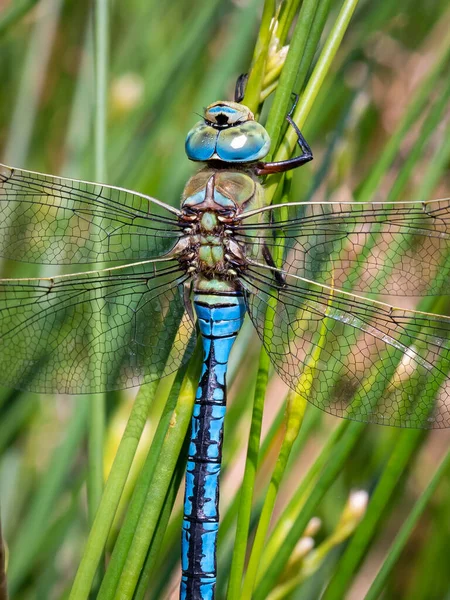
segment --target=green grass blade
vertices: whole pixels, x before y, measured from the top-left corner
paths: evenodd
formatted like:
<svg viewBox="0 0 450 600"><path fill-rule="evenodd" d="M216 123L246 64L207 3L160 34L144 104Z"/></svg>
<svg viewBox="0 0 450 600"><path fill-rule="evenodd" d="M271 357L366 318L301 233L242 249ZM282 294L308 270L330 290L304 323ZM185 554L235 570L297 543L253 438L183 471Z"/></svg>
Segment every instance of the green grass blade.
<svg viewBox="0 0 450 600"><path fill-rule="evenodd" d="M185 471L188 453L189 435L187 435L182 452L180 454L180 459L177 464L172 480L170 484L162 511L141 573L133 600L143 600L148 589L151 580L157 568L161 563L159 555L172 511Z"/></svg>
<svg viewBox="0 0 450 600"><path fill-rule="evenodd" d="M146 420L150 405L154 397L159 382L154 382L141 388L135 401L124 433L122 438L103 493L98 510L91 528L84 552L73 585L70 595L70 600L79 600L88 598L94 576L106 543L108 536L137 448Z"/></svg>
<svg viewBox="0 0 450 600"><path fill-rule="evenodd" d="M258 455L260 448L260 441L265 395L269 374L270 360L263 346L261 350L255 390L251 424L244 475L241 488L234 546L227 595L228 600L240 597L240 593L246 553L254 488L258 463Z"/></svg>
<svg viewBox="0 0 450 600"><path fill-rule="evenodd" d="M390 548L386 557L380 569L365 596L365 600L377 600L381 595L389 576L395 567L397 561L409 538L442 479L448 475L450 467L450 453L448 451L434 473L431 480L415 504Z"/></svg>
<svg viewBox="0 0 450 600"><path fill-rule="evenodd" d="M165 438L156 469L141 513L116 592L117 597L131 598L136 588L141 570L144 564L148 550L158 523L163 506L185 437L190 423L201 366L201 350L198 344L195 358L191 361L182 385L170 429Z"/></svg>
<svg viewBox="0 0 450 600"><path fill-rule="evenodd" d="M98 596L98 600L108 600L114 597L119 580L144 506L146 497L157 465L165 437L169 429L182 383L188 367L184 367L179 370L175 379L163 412L158 424L148 455L137 482L129 505L128 510L115 544Z"/></svg>
<svg viewBox="0 0 450 600"><path fill-rule="evenodd" d="M309 394L317 365L320 360L321 349L326 335L326 319L320 328L320 338L315 351L310 357L305 367L298 384L298 389L305 391L300 395L290 390L287 398L286 421L286 427L278 457L264 502L255 537L245 577L242 593L242 598L251 600L264 550L268 531L281 481L285 474L294 445L302 426Z"/></svg>
<svg viewBox="0 0 450 600"><path fill-rule="evenodd" d="M342 558L337 565L336 571L323 596L324 600L337 600L345 597L353 576L365 554L366 550L377 530L379 523L388 503L393 495L398 493L399 484L404 472L412 457L423 442L425 436L423 430L401 431L396 445L387 465L382 474L379 482L372 496L366 513L354 536L350 541Z"/></svg>
<svg viewBox="0 0 450 600"><path fill-rule="evenodd" d="M317 481L304 504L303 509L285 537L284 543L265 573L256 589L252 600L263 600L275 586L292 553L294 548L311 518L316 514L319 503L342 469L356 443L365 429L362 423L349 423L344 434L335 445L332 456L323 469Z"/></svg>
<svg viewBox="0 0 450 600"><path fill-rule="evenodd" d="M278 141L281 136L281 132L289 106L292 101L291 95L296 86L295 84L300 66L305 53L305 49L311 28L316 13L317 5L317 0L305 0L302 4L301 8L292 38L289 45L289 50L277 86L273 103L267 119L266 127L271 139L271 157L278 147Z"/></svg>
<svg viewBox="0 0 450 600"><path fill-rule="evenodd" d="M272 39L272 32L273 20L276 14L276 4L275 0L265 0L261 22L253 56L252 65L245 92L243 103L247 106L256 114L260 104L260 97L269 49L270 43Z"/></svg>
<svg viewBox="0 0 450 600"><path fill-rule="evenodd" d="M7 600L8 598L7 586L6 569L6 551L5 546L2 535L1 522L0 520L0 600Z"/></svg>
<svg viewBox="0 0 450 600"><path fill-rule="evenodd" d="M78 406L70 423L65 439L59 447L55 449L51 461L41 482L40 488L33 499L32 505L16 536L11 548L8 573L10 592L13 598L21 584L27 576L39 551L40 546L45 538L49 521L52 516L57 498L65 482L68 469L73 462L84 435L89 408L87 399L78 401Z"/></svg>
<svg viewBox="0 0 450 600"><path fill-rule="evenodd" d="M345 0L338 16L328 36L324 46L299 103L293 115L293 119L299 128L302 128L317 96L331 67L334 58L339 48L352 16L359 0ZM288 159L292 154L295 148L297 141L296 132L289 128L286 133L280 146L274 158L277 161ZM280 181L280 175L275 175L268 178L265 188L265 200L267 204L271 203L275 194L278 185Z"/></svg>
<svg viewBox="0 0 450 600"><path fill-rule="evenodd" d="M106 150L107 138L106 134L107 106L108 56L108 46L109 42L108 33L108 0L96 0L94 5L95 63L95 133L94 137L95 153L95 180L99 182L105 182L107 178L106 167ZM91 397L90 403L89 436L88 502L90 523L93 523L96 512L99 505L103 489L103 458L105 427L106 394L96 394ZM103 264L98 264L97 269L105 268Z"/></svg>
<svg viewBox="0 0 450 600"><path fill-rule="evenodd" d="M95 105L96 109L95 120L95 176L97 181L104 183L107 179L106 150L107 146L107 107L109 48L109 4L108 0L96 0L95 3L94 29L95 33Z"/></svg>
<svg viewBox="0 0 450 600"><path fill-rule="evenodd" d="M20 0L10 4L6 9L3 9L3 13L0 18L0 36L5 33L11 28L35 6L40 0Z"/></svg>
<svg viewBox="0 0 450 600"><path fill-rule="evenodd" d="M284 436L275 468L265 497L263 506L245 577L241 596L242 600L250 600L253 596L253 591L255 583L266 541L267 534L270 524L279 488L286 469L292 448L301 426L303 419L307 401L293 393L289 395L287 403L290 405L286 428L286 432Z"/></svg>

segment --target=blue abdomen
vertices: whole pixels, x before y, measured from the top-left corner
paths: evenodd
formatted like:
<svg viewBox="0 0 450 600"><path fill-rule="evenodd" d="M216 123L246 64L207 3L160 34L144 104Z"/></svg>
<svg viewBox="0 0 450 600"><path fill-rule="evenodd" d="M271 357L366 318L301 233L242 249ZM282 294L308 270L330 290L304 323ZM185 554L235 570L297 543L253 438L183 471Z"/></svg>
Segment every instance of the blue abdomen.
<svg viewBox="0 0 450 600"><path fill-rule="evenodd" d="M216 548L219 519L219 478L221 463L223 428L226 406L226 373L229 355L233 344L242 325L246 309L242 293L237 292L233 294L195 294L194 305L203 340L204 356L202 373L197 391L191 427L191 436L186 477L184 515L182 537L182 569L181 600L211 600L214 596L216 577Z"/></svg>

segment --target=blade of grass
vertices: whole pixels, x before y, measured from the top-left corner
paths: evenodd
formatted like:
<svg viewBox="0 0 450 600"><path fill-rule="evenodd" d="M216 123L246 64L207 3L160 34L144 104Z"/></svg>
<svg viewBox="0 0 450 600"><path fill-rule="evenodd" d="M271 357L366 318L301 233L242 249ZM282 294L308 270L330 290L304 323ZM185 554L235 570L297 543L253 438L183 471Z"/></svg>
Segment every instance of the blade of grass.
<svg viewBox="0 0 450 600"><path fill-rule="evenodd" d="M103 493L98 510L91 528L84 552L70 594L70 600L79 600L88 598L94 576L101 556L103 552L114 517L143 431L150 406L158 386L158 380L150 384L141 387L135 401L124 433L122 438Z"/></svg>
<svg viewBox="0 0 450 600"><path fill-rule="evenodd" d="M286 433L282 443L279 456L264 503L246 573L242 590L242 600L249 600L252 596L271 518L279 488L280 482L284 474L293 445L298 435L306 406L306 399L295 394L290 394L288 400L288 408L293 412L288 416ZM301 114L304 121L308 111L302 109L304 104L310 107L319 90L342 39L357 3L350 1L344 3L337 20L330 34L303 96L301 106L297 108L294 117L299 118ZM314 355L309 369L314 370L314 365L319 357ZM308 368L305 372L305 389L309 388L307 380ZM270 202L277 187L272 185L272 196L268 197ZM308 17L312 21L314 13L309 13ZM279 151L276 155L276 160L280 160ZM309 23L308 32L312 23ZM303 31L301 39L303 44ZM283 144L288 136L288 132ZM276 178L278 183L280 178Z"/></svg>
<svg viewBox="0 0 450 600"><path fill-rule="evenodd" d="M106 181L107 177L106 158L107 134L107 104L109 49L109 13L108 0L96 0L95 5L94 27L95 35L95 105L96 109L95 122L95 174L97 181L102 182Z"/></svg>
<svg viewBox="0 0 450 600"><path fill-rule="evenodd" d="M301 99L293 115L293 120L301 130L304 124L329 70L346 31L354 11L358 3L358 0L345 0L337 18L328 36L322 51L306 87ZM275 161L285 160L289 158L294 150L297 142L296 132L289 128L286 133L282 142L274 158ZM271 203L281 178L279 175L268 177L265 189L265 199L267 204Z"/></svg>
<svg viewBox="0 0 450 600"><path fill-rule="evenodd" d="M303 421L308 398L312 385L315 370L320 358L321 350L326 333L326 319L324 319L320 331L320 339L314 352L309 359L299 380L298 389L304 390L301 396L291 390L288 394L286 414L286 428L277 460L265 498L246 572L241 595L242 600L251 600L260 566L262 556L266 542L267 535L281 482L287 468L290 456L295 442L299 434ZM265 334L269 328L265 327ZM269 319L266 324L270 324Z"/></svg>
<svg viewBox="0 0 450 600"><path fill-rule="evenodd" d="M285 472L286 468L293 445L296 439L302 423L307 400L293 393L288 397L288 405L295 410L288 410L289 414L287 420L286 431L277 460L276 464L264 502L255 537L245 577L241 596L242 600L250 600L253 596L253 591L262 555L266 541L267 534L280 485Z"/></svg>
<svg viewBox="0 0 450 600"><path fill-rule="evenodd" d="M10 593L14 597L21 584L27 577L45 537L49 520L53 513L56 501L66 479L69 468L73 462L84 435L89 408L87 399L80 399L73 417L70 421L66 437L62 443L53 453L52 458L31 505L11 548L10 557L10 563L8 571Z"/></svg>
<svg viewBox="0 0 450 600"><path fill-rule="evenodd" d="M244 568L251 514L253 494L257 470L265 395L269 375L270 359L263 346L260 353L259 365L255 389L251 425L244 474L241 488L236 528L236 532L227 595L228 600L240 597L241 586Z"/></svg>
<svg viewBox="0 0 450 600"><path fill-rule="evenodd" d="M202 351L199 343L194 358L190 362L188 370L184 379L170 428L165 438L158 462L135 532L119 583L116 594L116 598L131 598L134 593L149 547L154 535L179 456L190 423L200 371Z"/></svg>
<svg viewBox="0 0 450 600"><path fill-rule="evenodd" d="M185 471L188 453L189 436L187 435L176 467L156 529L141 573L133 600L143 600L148 589L149 584L156 569L161 563L159 555L163 541L172 511Z"/></svg>
<svg viewBox="0 0 450 600"><path fill-rule="evenodd" d="M44 17L37 21L32 33L28 48L26 62L21 79L20 86L10 125L4 153L6 160L13 165L23 165L26 161L41 95L44 89L46 75L52 47L54 42L63 2L63 0L47 0L47 10Z"/></svg>
<svg viewBox="0 0 450 600"><path fill-rule="evenodd" d="M272 37L272 32L273 20L276 14L276 4L274 0L265 0L261 22L253 56L252 65L245 92L243 103L247 106L256 114L260 103L260 97L265 71L265 67Z"/></svg>
<svg viewBox="0 0 450 600"><path fill-rule="evenodd" d="M365 600L376 600L380 597L401 553L405 547L407 542L443 477L448 475L450 467L450 452L447 452L433 475L431 480L415 504L390 548L386 557L382 565L365 596Z"/></svg>
<svg viewBox="0 0 450 600"><path fill-rule="evenodd" d="M274 101L268 116L266 127L271 139L271 152L269 158L274 153L278 146L278 141L281 135L281 130L284 123L292 93L294 89L298 73L304 54L308 38L318 5L317 0L305 0L302 4L292 38L289 45L289 50L280 76L278 85L276 89Z"/></svg>
<svg viewBox="0 0 450 600"><path fill-rule="evenodd" d="M137 526L159 458L165 437L168 432L182 383L186 374L187 366L180 368L175 379L164 409L158 424L146 461L138 478L128 510L117 539L104 577L98 595L98 600L108 600L114 598L116 590Z"/></svg>
<svg viewBox="0 0 450 600"><path fill-rule="evenodd" d="M287 0L281 4L278 20L279 21L278 25L277 34L281 45L285 44L291 27L296 15L301 2L301 0Z"/></svg>
<svg viewBox="0 0 450 600"><path fill-rule="evenodd" d="M1 520L0 521L0 600L7 600L8 598L7 586L6 569L6 551L2 535Z"/></svg>
<svg viewBox="0 0 450 600"><path fill-rule="evenodd" d="M105 182L107 177L106 170L106 129L107 107L108 53L108 0L96 0L94 5L95 63L95 133L94 137L95 153L95 179L100 182ZM89 519L92 525L100 501L103 489L103 459L105 428L106 394L100 393L91 396L90 403L89 436L89 456L88 479L87 483ZM99 263L95 268L102 269L105 265ZM102 372L99 364L97 371Z"/></svg>
<svg viewBox="0 0 450 600"><path fill-rule="evenodd" d="M305 503L301 512L286 535L283 543L266 572L262 574L262 579L255 591L252 600L263 600L275 586L294 548L310 520L316 513L319 503L342 469L353 448L364 430L365 425L351 421L347 426L344 434L335 445L332 457L326 464Z"/></svg>
<svg viewBox="0 0 450 600"><path fill-rule="evenodd" d="M326 21L330 11L331 0L319 0L317 8L306 43L305 48L298 71L296 85L294 91L300 92L303 88L306 77L308 72L311 67L314 57L318 49L321 36L323 32Z"/></svg>
<svg viewBox="0 0 450 600"><path fill-rule="evenodd" d="M0 36L7 32L11 28L23 17L37 4L39 0L21 0L23 1L13 2L5 9L3 9L3 13L0 19Z"/></svg>

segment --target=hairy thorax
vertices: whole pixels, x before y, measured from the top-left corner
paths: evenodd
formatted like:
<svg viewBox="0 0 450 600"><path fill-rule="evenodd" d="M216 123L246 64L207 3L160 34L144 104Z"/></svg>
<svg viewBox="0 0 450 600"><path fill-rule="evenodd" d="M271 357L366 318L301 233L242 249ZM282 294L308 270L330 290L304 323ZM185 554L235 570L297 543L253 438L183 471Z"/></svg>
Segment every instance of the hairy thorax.
<svg viewBox="0 0 450 600"><path fill-rule="evenodd" d="M240 222L238 218L244 211L255 208L261 194L260 186L250 173L243 170L223 170L207 167L192 177L186 186L183 195L181 221L185 227L185 234L173 250L184 269L194 276L196 289L208 289L233 290L238 289L237 277L246 267L246 243L235 241L235 228Z"/></svg>

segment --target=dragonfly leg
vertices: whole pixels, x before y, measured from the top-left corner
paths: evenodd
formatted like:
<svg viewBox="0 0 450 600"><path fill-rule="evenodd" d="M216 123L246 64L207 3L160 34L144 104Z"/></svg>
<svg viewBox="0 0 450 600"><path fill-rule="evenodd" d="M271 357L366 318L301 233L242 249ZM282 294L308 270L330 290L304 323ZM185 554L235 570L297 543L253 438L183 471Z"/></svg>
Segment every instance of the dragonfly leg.
<svg viewBox="0 0 450 600"><path fill-rule="evenodd" d="M289 111L287 116L290 117L292 117L299 100L299 94L292 92L292 94L291 94L294 98L294 100L290 110ZM295 126L294 126L295 128L297 127Z"/></svg>
<svg viewBox="0 0 450 600"><path fill-rule="evenodd" d="M265 243L263 243L262 250L262 254L265 261L267 265L276 269L278 268L271 254L269 249ZM273 273L275 279L278 285L282 287L286 287L286 279L285 274L277 270L274 270Z"/></svg>
<svg viewBox="0 0 450 600"><path fill-rule="evenodd" d="M300 130L292 118L292 114L298 100L298 96L297 95L294 103L286 118L289 123L293 128L297 135L297 142L302 152L301 155L286 160L274 162L257 162L255 171L258 176L266 175L283 172L299 167L313 159L313 153L308 143L307 143Z"/></svg>
<svg viewBox="0 0 450 600"><path fill-rule="evenodd" d="M249 76L248 73L244 73L239 76L236 82L235 88L234 101L238 103L241 103L244 98L245 92L246 87Z"/></svg>

